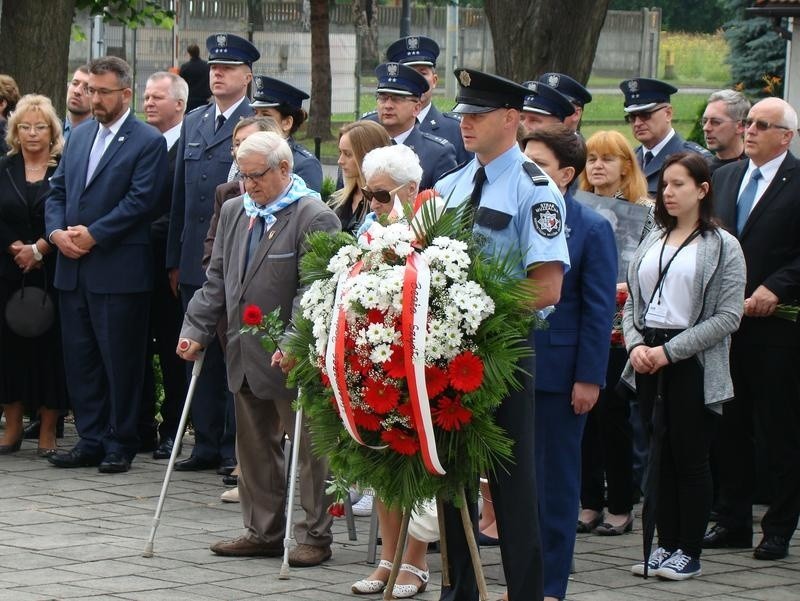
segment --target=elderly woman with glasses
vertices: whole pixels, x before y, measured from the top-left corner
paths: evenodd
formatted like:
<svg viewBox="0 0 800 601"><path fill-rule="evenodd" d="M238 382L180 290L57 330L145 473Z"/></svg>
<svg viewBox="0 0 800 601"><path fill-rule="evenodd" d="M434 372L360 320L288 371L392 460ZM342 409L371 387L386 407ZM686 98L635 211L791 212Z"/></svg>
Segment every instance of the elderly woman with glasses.
<svg viewBox="0 0 800 601"><path fill-rule="evenodd" d="M374 149L365 155L362 165L362 169L366 184L361 190L362 195L369 204L371 212L366 215L364 222L358 232L359 236L368 231L372 224L383 219L390 221L395 221L403 216L403 205L413 202L419 190L419 184L422 177L422 169L417 155L406 145L394 145Z"/></svg>
<svg viewBox="0 0 800 601"><path fill-rule="evenodd" d="M61 124L49 99L40 95L25 95L18 103L14 112L9 116L7 140L10 150L0 161L0 244L5 252L0 259L0 310L4 310L9 296L24 285L45 288L52 286L56 256L45 236L44 201L49 188L49 181L60 159L63 146ZM0 455L19 451L23 436L22 425L24 409L40 413L41 419L38 454L45 457L55 452L57 419L67 408L60 334L57 323L41 336L30 338L17 335L3 319L0 337L0 399L6 415L6 428L0 443Z"/></svg>

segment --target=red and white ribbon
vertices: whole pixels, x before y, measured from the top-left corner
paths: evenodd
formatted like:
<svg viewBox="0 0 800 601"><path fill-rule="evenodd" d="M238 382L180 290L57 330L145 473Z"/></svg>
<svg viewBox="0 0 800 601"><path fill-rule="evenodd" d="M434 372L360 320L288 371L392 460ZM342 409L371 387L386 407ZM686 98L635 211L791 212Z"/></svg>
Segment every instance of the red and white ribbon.
<svg viewBox="0 0 800 601"><path fill-rule="evenodd" d="M427 324L430 290L430 270L428 264L417 252L408 255L404 277L401 333L410 403L412 407L415 424L420 442L420 447L424 465L430 473L441 476L446 473L438 457L425 375L425 350L427 334Z"/></svg>

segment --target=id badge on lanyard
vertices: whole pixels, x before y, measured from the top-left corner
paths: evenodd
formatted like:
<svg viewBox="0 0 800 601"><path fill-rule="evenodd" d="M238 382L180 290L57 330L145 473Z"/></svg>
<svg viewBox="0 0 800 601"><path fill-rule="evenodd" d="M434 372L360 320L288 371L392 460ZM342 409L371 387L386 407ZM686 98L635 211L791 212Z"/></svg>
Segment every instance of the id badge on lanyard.
<svg viewBox="0 0 800 601"><path fill-rule="evenodd" d="M675 257L700 234L699 227L691 233L678 248L666 264L662 269L662 261L668 235L665 235L659 257L659 275L652 294L646 308L644 319L662 323L666 322L667 312L667 308L660 304L665 279L668 271ZM658 293L658 300L653 302L657 293Z"/></svg>

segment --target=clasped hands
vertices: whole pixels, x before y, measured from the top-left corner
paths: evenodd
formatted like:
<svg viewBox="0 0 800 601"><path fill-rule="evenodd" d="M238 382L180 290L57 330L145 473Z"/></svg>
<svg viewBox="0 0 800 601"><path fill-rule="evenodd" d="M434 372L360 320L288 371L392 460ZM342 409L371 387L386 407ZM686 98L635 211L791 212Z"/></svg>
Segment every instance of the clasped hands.
<svg viewBox="0 0 800 601"><path fill-rule="evenodd" d="M42 263L35 258L30 244L25 244L20 239L10 244L7 251L12 255L14 261L24 274L36 269L41 269Z"/></svg>
<svg viewBox="0 0 800 601"><path fill-rule="evenodd" d="M630 354L630 360L633 367L636 372L642 374L654 374L660 369L669 364L663 345L656 347L649 347L645 345L640 345L635 347Z"/></svg>
<svg viewBox="0 0 800 601"><path fill-rule="evenodd" d="M52 243L56 245L62 254L71 259L78 259L89 253L90 250L95 246L96 242L86 226L82 225L70 226L65 230L56 230L51 236Z"/></svg>

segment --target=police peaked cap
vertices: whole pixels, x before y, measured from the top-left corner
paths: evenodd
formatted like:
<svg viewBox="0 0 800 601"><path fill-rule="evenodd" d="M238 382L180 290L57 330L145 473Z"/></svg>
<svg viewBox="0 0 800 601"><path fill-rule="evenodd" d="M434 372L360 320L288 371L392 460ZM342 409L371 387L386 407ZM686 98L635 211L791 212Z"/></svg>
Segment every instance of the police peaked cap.
<svg viewBox="0 0 800 601"><path fill-rule="evenodd" d="M649 111L657 107L657 105L670 102L670 96L678 91L677 88L665 82L659 80L647 78L636 78L627 80L621 82L619 86L625 96L624 105L624 110L626 113L645 112Z"/></svg>
<svg viewBox="0 0 800 601"><path fill-rule="evenodd" d="M546 84L536 81L528 81L521 84L528 89L528 96L525 97L523 111L555 116L561 121L575 112L575 108L569 98L555 89Z"/></svg>
<svg viewBox="0 0 800 601"><path fill-rule="evenodd" d="M574 104L582 107L592 101L592 95L587 89L577 81L569 76L561 73L550 72L544 74L539 77L538 81L551 87L567 97Z"/></svg>
<svg viewBox="0 0 800 601"><path fill-rule="evenodd" d="M227 33L217 33L209 36L206 41L206 46L209 53L208 64L224 64L235 65L244 64L250 66L260 58L260 53L252 43L245 39L233 34Z"/></svg>
<svg viewBox="0 0 800 601"><path fill-rule="evenodd" d="M440 49L437 43L433 39L422 36L408 36L400 39L391 44L386 51L387 62L398 62L409 66L422 65L432 67L436 67L436 61L440 53Z"/></svg>
<svg viewBox="0 0 800 601"><path fill-rule="evenodd" d="M459 89L456 99L457 105L453 108L453 112L460 113L483 113L502 108L511 108L522 111L525 97L530 93L528 89L510 80L494 75L467 68L457 68L454 72L459 84Z"/></svg>
<svg viewBox="0 0 800 601"><path fill-rule="evenodd" d="M287 105L294 108L302 108L303 101L311 97L306 93L280 80L271 77L260 75L254 76L254 97L253 101L250 105L253 109L275 107L283 105Z"/></svg>
<svg viewBox="0 0 800 601"><path fill-rule="evenodd" d="M423 76L411 67L394 62L380 64L374 71L378 79L378 83L376 92L381 93L387 93L406 96L415 96L420 97L429 90L429 85Z"/></svg>

